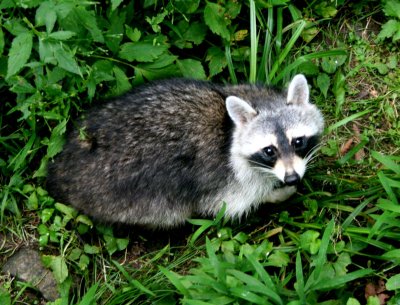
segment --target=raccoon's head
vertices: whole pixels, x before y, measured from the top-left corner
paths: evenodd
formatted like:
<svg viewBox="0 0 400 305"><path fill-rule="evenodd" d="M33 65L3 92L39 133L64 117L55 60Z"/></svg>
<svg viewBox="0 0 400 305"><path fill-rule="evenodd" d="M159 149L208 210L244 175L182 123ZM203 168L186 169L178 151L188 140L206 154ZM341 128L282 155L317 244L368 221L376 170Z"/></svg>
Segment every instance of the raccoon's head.
<svg viewBox="0 0 400 305"><path fill-rule="evenodd" d="M322 115L315 105L309 103L309 91L307 81L303 75L296 75L290 83L286 94L265 96L265 108L258 103L258 108L253 108L250 101L246 101L236 96L230 96L225 100L228 113L235 125L231 149L231 164L238 178L244 181L261 174L273 182L275 186L283 184L290 186L296 185L301 179L306 171L307 163L312 157L316 149L321 134L323 130L323 119Z"/></svg>

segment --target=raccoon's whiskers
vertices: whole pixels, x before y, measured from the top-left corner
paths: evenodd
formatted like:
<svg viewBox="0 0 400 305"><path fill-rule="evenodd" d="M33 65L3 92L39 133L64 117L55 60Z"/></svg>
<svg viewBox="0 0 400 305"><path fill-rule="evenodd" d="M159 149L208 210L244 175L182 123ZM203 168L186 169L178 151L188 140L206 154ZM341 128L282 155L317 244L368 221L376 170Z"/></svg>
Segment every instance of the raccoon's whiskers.
<svg viewBox="0 0 400 305"><path fill-rule="evenodd" d="M320 150L321 146L320 144L318 145L317 145L312 149L308 152L304 159L305 159L306 163L308 163L315 159L316 157L316 153Z"/></svg>
<svg viewBox="0 0 400 305"><path fill-rule="evenodd" d="M250 163L258 166L252 168L261 168L271 170L273 169L271 167L259 162L251 160L249 160Z"/></svg>
<svg viewBox="0 0 400 305"><path fill-rule="evenodd" d="M314 167L315 165L311 163L317 158L317 153L321 147L320 143L319 145L317 145L311 150L309 152L305 157L306 166L307 170L308 170Z"/></svg>

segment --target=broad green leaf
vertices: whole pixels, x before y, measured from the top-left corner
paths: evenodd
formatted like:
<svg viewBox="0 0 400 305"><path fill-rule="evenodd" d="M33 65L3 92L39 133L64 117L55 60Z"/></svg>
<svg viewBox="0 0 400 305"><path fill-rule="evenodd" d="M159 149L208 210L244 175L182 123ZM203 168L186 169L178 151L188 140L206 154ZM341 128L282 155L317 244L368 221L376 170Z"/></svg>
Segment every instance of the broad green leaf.
<svg viewBox="0 0 400 305"><path fill-rule="evenodd" d="M27 204L27 208L31 210L36 210L38 207L38 198L36 192L33 192L28 198Z"/></svg>
<svg viewBox="0 0 400 305"><path fill-rule="evenodd" d="M347 302L346 301L346 305L361 305L359 301L357 299L353 298L349 298Z"/></svg>
<svg viewBox="0 0 400 305"><path fill-rule="evenodd" d="M110 25L109 26L105 36L105 42L108 48L111 50L113 54L117 54L119 50L119 48L124 36L124 25L126 22L126 13L122 10L120 14L118 11L114 11L109 18Z"/></svg>
<svg viewBox="0 0 400 305"><path fill-rule="evenodd" d="M331 74L335 72L337 68L337 63L335 58L329 57L327 58L323 58L322 61L321 66L324 71L329 74Z"/></svg>
<svg viewBox="0 0 400 305"><path fill-rule="evenodd" d="M237 17L241 10L241 5L240 1L225 1L225 5L224 5L226 10L225 13L225 17L229 19L233 19Z"/></svg>
<svg viewBox="0 0 400 305"><path fill-rule="evenodd" d="M332 90L335 96L336 102L335 113L337 117L341 111L342 105L344 104L345 100L345 82L346 78L344 74L340 71L338 71L335 75Z"/></svg>
<svg viewBox="0 0 400 305"><path fill-rule="evenodd" d="M304 60L304 62L299 65L298 68L298 72L301 73L305 74L307 76L314 76L319 74L319 68L316 64L309 60Z"/></svg>
<svg viewBox="0 0 400 305"><path fill-rule="evenodd" d="M45 222L49 221L52 216L54 212L54 209L53 209L48 208L46 209L41 210L40 215L40 216L42 223L47 223Z"/></svg>
<svg viewBox="0 0 400 305"><path fill-rule="evenodd" d="M386 260L390 260L396 262L396 263L400 263L400 249L396 249L387 252L382 255L382 259Z"/></svg>
<svg viewBox="0 0 400 305"><path fill-rule="evenodd" d="M204 10L204 20L205 22L212 32L220 36L226 40L226 41L230 41L230 32L227 26L227 20L225 17L225 8L220 5L215 3L207 2L206 6Z"/></svg>
<svg viewBox="0 0 400 305"><path fill-rule="evenodd" d="M64 41L62 40L67 40L76 35L76 33L71 31L58 31L49 34L49 38L56 39L54 40L59 40Z"/></svg>
<svg viewBox="0 0 400 305"><path fill-rule="evenodd" d="M1 288L0 289L0 304L5 305L11 305L11 297L10 293L6 291Z"/></svg>
<svg viewBox="0 0 400 305"><path fill-rule="evenodd" d="M127 25L125 25L125 29L126 35L132 42L136 42L140 40L141 36L141 32L137 28L133 29Z"/></svg>
<svg viewBox="0 0 400 305"><path fill-rule="evenodd" d="M140 76L136 75L135 84L137 84L138 78L143 77L147 79L148 80L153 80L167 78L181 76L180 71L177 65L170 65L162 68L156 69L154 69L147 67L152 65L152 63L148 64L141 64L137 66L135 70Z"/></svg>
<svg viewBox="0 0 400 305"><path fill-rule="evenodd" d="M73 248L68 256L68 259L71 260L75 260L75 261L79 259L79 258L82 254L82 250L78 248Z"/></svg>
<svg viewBox="0 0 400 305"><path fill-rule="evenodd" d="M68 276L68 269L64 257L58 256L47 255L43 255L42 257L42 261L46 267L51 268L52 271L55 278L58 283L61 283L65 281L65 280Z"/></svg>
<svg viewBox="0 0 400 305"><path fill-rule="evenodd" d="M399 290L400 288L400 274L396 274L388 279L386 283L386 289L389 290Z"/></svg>
<svg viewBox="0 0 400 305"><path fill-rule="evenodd" d="M113 11L121 4L123 0L111 0L111 4L112 4L111 10Z"/></svg>
<svg viewBox="0 0 400 305"><path fill-rule="evenodd" d="M330 18L334 17L337 13L337 10L334 5L329 5L329 2L327 1L322 1L316 5L315 4L315 8L314 8L316 12L317 13L324 18Z"/></svg>
<svg viewBox="0 0 400 305"><path fill-rule="evenodd" d="M386 64L382 63L377 63L373 64L373 67L375 67L381 75L386 75L389 71L389 69Z"/></svg>
<svg viewBox="0 0 400 305"><path fill-rule="evenodd" d="M51 42L53 41L39 39L39 54L40 60L44 63L50 63L56 65L57 65L57 61L54 55L54 51L58 49L60 47L55 43L57 42Z"/></svg>
<svg viewBox="0 0 400 305"><path fill-rule="evenodd" d="M119 251L124 250L126 249L129 243L129 239L125 238L117 238L116 240L117 248Z"/></svg>
<svg viewBox="0 0 400 305"><path fill-rule="evenodd" d="M195 23L191 23L187 29L183 34L183 38L189 41L191 41L196 45L198 45L203 42L207 32L207 29L205 25L199 22L193 22Z"/></svg>
<svg viewBox="0 0 400 305"><path fill-rule="evenodd" d="M181 60L178 60L177 63L183 76L188 78L199 79L206 79L206 77L204 69L200 61L195 60L191 59L185 59Z"/></svg>
<svg viewBox="0 0 400 305"><path fill-rule="evenodd" d="M67 17L75 7L75 3L72 1L58 1L55 6L55 10L60 19L63 19Z"/></svg>
<svg viewBox="0 0 400 305"><path fill-rule="evenodd" d="M209 63L208 65L210 74L211 77L216 75L222 72L224 68L226 68L228 63L227 62L225 55L225 53L217 47L212 47L208 49L207 54L206 61L210 62Z"/></svg>
<svg viewBox="0 0 400 305"><path fill-rule="evenodd" d="M129 61L150 62L154 61L158 57L167 50L167 46L159 44L154 45L150 42L140 42L132 43L134 42L129 42L122 45L119 54L120 57Z"/></svg>
<svg viewBox="0 0 400 305"><path fill-rule="evenodd" d="M88 265L89 265L90 261L90 259L87 255L83 254L82 254L79 259L79 260L78 264L81 270L86 270Z"/></svg>
<svg viewBox="0 0 400 305"><path fill-rule="evenodd" d="M78 217L74 220L78 223L81 223L86 225L90 227L93 227L93 222L87 217L89 216L83 215L78 215Z"/></svg>
<svg viewBox="0 0 400 305"><path fill-rule="evenodd" d="M159 24L163 22L165 17L167 16L168 12L167 10L162 11L164 12L159 13L155 16L151 17L151 18L148 16L145 18L147 22L151 25L152 28L155 33L159 33L161 30L161 28Z"/></svg>
<svg viewBox="0 0 400 305"><path fill-rule="evenodd" d="M112 69L113 72L115 77L116 83L116 85L113 90L113 95L120 95L126 92L131 89L132 86L131 85L128 78L123 70L116 66L115 65Z"/></svg>
<svg viewBox="0 0 400 305"><path fill-rule="evenodd" d="M347 253L341 253L337 259L335 263L333 263L333 267L335 271L336 276L341 276L346 274L348 270L347 271L347 266L351 264L351 259L349 254Z"/></svg>
<svg viewBox="0 0 400 305"><path fill-rule="evenodd" d="M139 65L141 69L151 70L158 69L166 68L174 63L178 58L178 56L169 55L165 53L160 56L154 61L150 63L141 64Z"/></svg>
<svg viewBox="0 0 400 305"><path fill-rule="evenodd" d="M52 131L48 145L47 152L47 157L52 158L61 151L65 142L64 134L66 130L66 128L67 120L65 119L59 123Z"/></svg>
<svg viewBox="0 0 400 305"><path fill-rule="evenodd" d="M37 26L41 26L45 25L47 33L51 33L57 20L57 16L55 7L54 2L50 1L44 1L39 7L36 11L35 19L36 25Z"/></svg>
<svg viewBox="0 0 400 305"><path fill-rule="evenodd" d="M313 255L317 253L321 244L321 240L319 239L320 233L316 231L312 230L307 230L307 231L300 235L300 244L301 248Z"/></svg>
<svg viewBox="0 0 400 305"><path fill-rule="evenodd" d="M268 257L268 263L273 266L279 267L283 267L288 266L288 265L290 261L289 255L282 251L276 250Z"/></svg>
<svg viewBox="0 0 400 305"><path fill-rule="evenodd" d="M381 305L380 298L379 300L378 296L374 295L376 296L370 296L368 297L366 305Z"/></svg>
<svg viewBox="0 0 400 305"><path fill-rule="evenodd" d="M384 24L378 36L379 39L389 38L393 37L393 41L394 41L398 40L397 36L400 31L400 22L396 20L390 20Z"/></svg>
<svg viewBox="0 0 400 305"><path fill-rule="evenodd" d="M11 47L9 51L8 58L8 66L6 79L14 75L20 71L27 62L31 54L33 42L32 33L30 32L24 32L15 37L12 42Z"/></svg>
<svg viewBox="0 0 400 305"><path fill-rule="evenodd" d="M400 2L397 0L387 0L389 1L385 1L383 8L384 13L388 16L393 17L400 19Z"/></svg>
<svg viewBox="0 0 400 305"><path fill-rule="evenodd" d="M76 61L74 55L71 50L67 49L64 48L67 46L61 46L54 52L54 56L58 63L58 66L65 70L83 77L79 66Z"/></svg>
<svg viewBox="0 0 400 305"><path fill-rule="evenodd" d="M327 93L330 85L330 79L328 75L324 73L320 73L317 78L317 84L319 88L323 94L325 98L327 97Z"/></svg>
<svg viewBox="0 0 400 305"><path fill-rule="evenodd" d="M57 202L55 205L55 208L62 213L67 216L69 217L67 218L73 219L77 216L78 212L75 208L73 208L70 206L65 205Z"/></svg>
<svg viewBox="0 0 400 305"><path fill-rule="evenodd" d="M35 93L37 89L30 84L26 79L18 75L13 77L7 82L11 85L10 91L14 92L15 93L24 94L31 93L31 94Z"/></svg>
<svg viewBox="0 0 400 305"><path fill-rule="evenodd" d="M103 35L101 31L98 27L95 15L94 16L94 11L87 11L84 7L80 6L79 6L75 8L75 11L82 24L90 33L94 41L97 42L103 43L104 39Z"/></svg>
<svg viewBox="0 0 400 305"><path fill-rule="evenodd" d="M173 3L174 3L174 7L180 12L184 14L191 14L195 12L199 6L200 0L174 0Z"/></svg>
<svg viewBox="0 0 400 305"><path fill-rule="evenodd" d="M100 253L100 251L99 247L86 244L84 246L84 252L88 254L96 254Z"/></svg>
<svg viewBox="0 0 400 305"><path fill-rule="evenodd" d="M112 81L116 79L113 75L113 65L111 61L107 60L99 60L94 63L92 67L92 73L90 74L93 79L94 79L96 84L98 84L105 81Z"/></svg>

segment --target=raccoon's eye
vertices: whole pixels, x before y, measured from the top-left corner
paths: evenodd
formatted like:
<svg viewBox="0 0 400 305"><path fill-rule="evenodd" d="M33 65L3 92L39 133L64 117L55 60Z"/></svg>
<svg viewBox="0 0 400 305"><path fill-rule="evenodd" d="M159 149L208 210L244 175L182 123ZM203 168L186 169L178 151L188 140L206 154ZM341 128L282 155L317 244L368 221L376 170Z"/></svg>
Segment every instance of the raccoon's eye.
<svg viewBox="0 0 400 305"><path fill-rule="evenodd" d="M269 147L265 147L263 150L266 155L270 157L276 156L275 155L275 150L273 146L267 146Z"/></svg>
<svg viewBox="0 0 400 305"><path fill-rule="evenodd" d="M306 142L305 138L303 137L298 137L300 138L296 138L292 140L292 146L296 149L301 149L305 146Z"/></svg>

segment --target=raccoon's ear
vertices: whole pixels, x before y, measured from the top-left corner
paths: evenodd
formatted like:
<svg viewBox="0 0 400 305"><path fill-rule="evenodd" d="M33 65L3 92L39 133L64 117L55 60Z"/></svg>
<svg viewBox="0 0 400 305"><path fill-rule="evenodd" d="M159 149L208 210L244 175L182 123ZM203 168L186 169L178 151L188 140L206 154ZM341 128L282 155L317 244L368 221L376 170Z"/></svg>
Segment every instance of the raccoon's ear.
<svg viewBox="0 0 400 305"><path fill-rule="evenodd" d="M226 107L229 115L234 122L237 126L243 126L257 115L257 112L245 101L235 96L229 96L226 100Z"/></svg>
<svg viewBox="0 0 400 305"><path fill-rule="evenodd" d="M308 103L309 101L309 90L306 78L301 74L299 74L294 77L290 83L288 88L287 99L287 104L295 104L299 105Z"/></svg>

